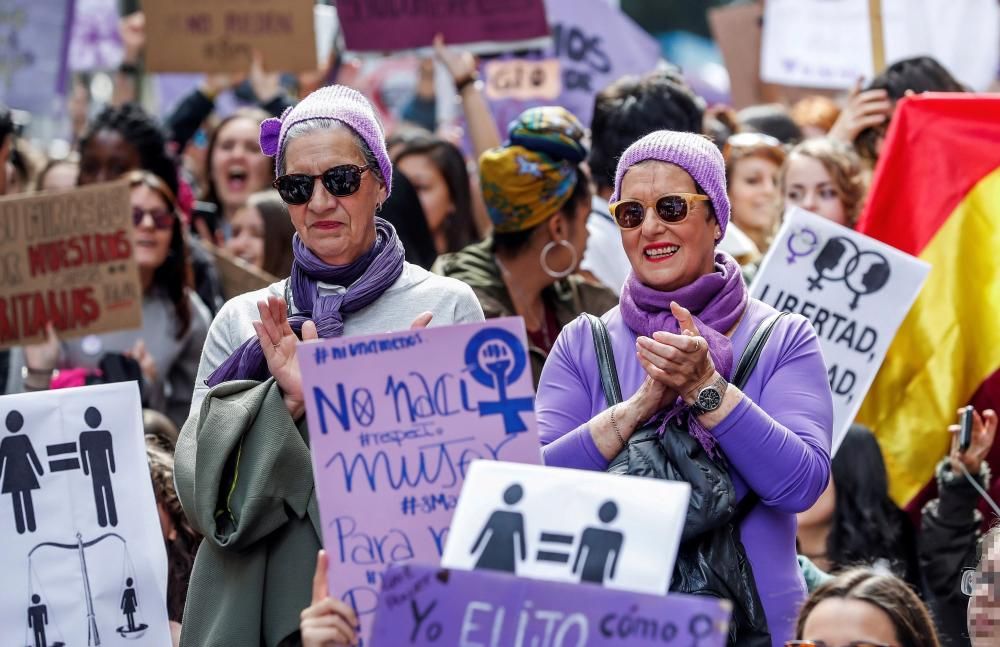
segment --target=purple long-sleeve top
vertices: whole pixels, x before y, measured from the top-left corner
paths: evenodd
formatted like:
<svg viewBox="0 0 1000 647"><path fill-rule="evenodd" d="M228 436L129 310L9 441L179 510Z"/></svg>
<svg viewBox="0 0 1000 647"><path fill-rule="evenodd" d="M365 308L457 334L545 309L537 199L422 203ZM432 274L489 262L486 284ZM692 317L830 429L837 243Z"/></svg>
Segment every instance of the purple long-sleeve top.
<svg viewBox="0 0 1000 647"><path fill-rule="evenodd" d="M820 345L811 324L799 314L780 319L743 391L743 400L711 431L728 458L738 497L742 498L750 487L762 500L741 524L742 539L752 566L775 647L793 638L795 616L807 593L796 559L796 513L809 509L825 488L829 479L833 412L832 398ZM546 465L604 471L610 462L599 453L589 430L589 421L606 408L590 326L582 317L563 328L543 369L536 399L536 413ZM623 397L627 399L638 390L646 374L635 356L637 335L627 327L616 307L602 317L610 332ZM735 365L760 322L775 311L769 306L752 298L732 337Z"/></svg>

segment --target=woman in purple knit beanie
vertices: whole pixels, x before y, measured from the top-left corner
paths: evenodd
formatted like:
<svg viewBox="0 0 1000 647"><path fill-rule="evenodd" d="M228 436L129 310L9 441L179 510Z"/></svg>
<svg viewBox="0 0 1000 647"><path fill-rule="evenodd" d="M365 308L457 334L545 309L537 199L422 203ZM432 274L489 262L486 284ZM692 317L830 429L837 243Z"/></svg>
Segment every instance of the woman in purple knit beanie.
<svg viewBox="0 0 1000 647"><path fill-rule="evenodd" d="M186 515L203 536L190 581L181 639L182 646L249 645L268 647L307 644L349 644L355 641L353 611L327 596L315 600L311 587L322 537L304 416L305 396L295 350L300 340L389 332L414 327L481 321L484 314L471 288L458 281L435 275L404 261L404 249L391 224L376 215L391 191L393 174L381 125L370 103L357 91L340 85L319 89L280 116L260 124L260 150L277 161L274 185L288 209L293 228L291 276L260 290L235 297L224 305L210 327L200 362L190 416L179 436L175 458L175 483ZM309 606L324 617L300 627L300 613Z"/></svg>
<svg viewBox="0 0 1000 647"><path fill-rule="evenodd" d="M738 525L766 619L762 642L779 646L792 637L796 612L807 594L796 562L795 514L810 507L823 491L829 478L832 423L832 397L818 340L810 323L798 314L780 318L742 390L730 383L735 366L758 326L776 311L750 296L734 259L716 250L730 218L723 157L709 139L690 133L657 131L629 146L618 163L610 210L621 231L621 240L632 267L617 306L601 317L608 330L623 401L610 407L605 399L590 324L583 316L564 328L542 372L536 400L536 411L546 465L604 471L626 446L633 433L653 420L664 434L667 424L681 423L715 461L726 466L740 501L749 494L756 502ZM717 569L736 569L738 565L720 564Z"/></svg>

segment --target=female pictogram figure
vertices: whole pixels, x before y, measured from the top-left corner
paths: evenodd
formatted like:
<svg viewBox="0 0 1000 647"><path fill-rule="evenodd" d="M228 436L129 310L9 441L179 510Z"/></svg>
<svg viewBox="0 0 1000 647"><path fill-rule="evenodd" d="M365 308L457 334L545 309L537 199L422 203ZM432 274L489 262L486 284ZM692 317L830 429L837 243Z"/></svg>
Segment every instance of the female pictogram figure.
<svg viewBox="0 0 1000 647"><path fill-rule="evenodd" d="M516 563L525 560L527 555L523 516L520 512L496 510L490 516L471 550L473 555L485 541L485 546L476 563L475 569L485 569L516 573ZM523 496L523 488L516 483L506 489L503 496L504 501L509 507L517 504Z"/></svg>
<svg viewBox="0 0 1000 647"><path fill-rule="evenodd" d="M0 440L0 494L11 494L14 512L16 530L20 534L37 530L31 491L40 488L38 477L43 476L43 468L29 438L25 435L15 435L23 429L24 419L19 411L10 411L6 417L6 428L11 435Z"/></svg>
<svg viewBox="0 0 1000 647"><path fill-rule="evenodd" d="M134 587L132 578L126 579L126 587L123 592L120 608L127 619L128 632L135 632L137 628L135 623L134 616L138 607L136 592Z"/></svg>

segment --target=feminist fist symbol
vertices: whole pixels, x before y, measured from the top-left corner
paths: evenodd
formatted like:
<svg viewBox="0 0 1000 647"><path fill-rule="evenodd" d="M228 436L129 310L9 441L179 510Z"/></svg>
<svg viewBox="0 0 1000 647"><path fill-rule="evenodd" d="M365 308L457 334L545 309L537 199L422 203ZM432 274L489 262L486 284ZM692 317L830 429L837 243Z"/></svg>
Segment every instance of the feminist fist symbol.
<svg viewBox="0 0 1000 647"><path fill-rule="evenodd" d="M528 430L521 418L520 412L533 410L533 397L509 398L506 388L515 383L525 370L527 363L527 356L522 342L514 335L508 331L500 328L486 328L475 334L470 340L465 351L465 362L474 380L484 386L497 391L498 401L478 402L478 409L480 416L499 415L503 417L506 434L515 434Z"/></svg>

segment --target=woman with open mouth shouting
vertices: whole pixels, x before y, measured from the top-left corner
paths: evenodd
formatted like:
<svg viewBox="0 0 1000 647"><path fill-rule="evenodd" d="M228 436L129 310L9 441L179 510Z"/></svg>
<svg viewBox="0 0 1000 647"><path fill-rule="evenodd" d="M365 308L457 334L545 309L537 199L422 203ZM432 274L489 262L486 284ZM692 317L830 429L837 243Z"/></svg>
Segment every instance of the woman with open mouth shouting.
<svg viewBox="0 0 1000 647"><path fill-rule="evenodd" d="M216 206L217 229L223 240L230 238L232 230L232 222L238 210L244 207L251 194L268 189L274 179L272 161L261 152L258 140L259 124L270 116L260 109L246 108L238 111L221 121L210 138L206 155L207 183L201 199Z"/></svg>
<svg viewBox="0 0 1000 647"><path fill-rule="evenodd" d="M734 258L716 250L731 217L723 156L708 138L689 133L657 131L632 144L619 159L610 206L631 268L617 306L600 319L581 317L564 327L542 371L535 410L547 465L689 481L692 487L691 502L671 590L730 598L734 607L730 644L779 646L792 637L796 609L807 596L796 560L795 513L809 508L823 492L829 477L833 406L818 338L808 321L799 315L779 316L770 306L750 297Z"/></svg>

